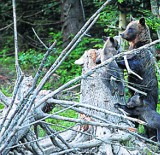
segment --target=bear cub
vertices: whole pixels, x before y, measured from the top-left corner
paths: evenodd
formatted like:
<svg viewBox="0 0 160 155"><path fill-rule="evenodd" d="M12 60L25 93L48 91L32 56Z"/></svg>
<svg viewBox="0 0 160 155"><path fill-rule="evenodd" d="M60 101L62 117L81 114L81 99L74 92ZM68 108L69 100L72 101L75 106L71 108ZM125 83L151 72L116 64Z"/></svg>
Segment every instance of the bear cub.
<svg viewBox="0 0 160 155"><path fill-rule="evenodd" d="M103 83L108 86L110 90L112 95L116 95L114 94L117 93L117 95L121 97L124 96L124 85L122 81L121 81L123 78L123 74L116 61L114 60L107 65L106 65L104 70L102 74L101 75ZM118 54L118 51L117 51L119 47L118 41L112 37L103 37L103 39L105 42L103 48L100 52L100 57L97 58L96 63L102 62L100 63L102 63L106 60L112 57L117 54Z"/></svg>
<svg viewBox="0 0 160 155"><path fill-rule="evenodd" d="M122 105L118 103L116 105L115 103L115 108L120 108L124 110L132 116L138 116L138 118L139 118L147 123L147 125L145 125L149 128L147 129L156 129L157 132L156 137L159 143L160 141L160 114L155 111L156 110L151 109L149 105L151 104L148 101L138 94L135 94L135 95L131 97L126 105ZM152 137L154 134L153 132L153 134Z"/></svg>

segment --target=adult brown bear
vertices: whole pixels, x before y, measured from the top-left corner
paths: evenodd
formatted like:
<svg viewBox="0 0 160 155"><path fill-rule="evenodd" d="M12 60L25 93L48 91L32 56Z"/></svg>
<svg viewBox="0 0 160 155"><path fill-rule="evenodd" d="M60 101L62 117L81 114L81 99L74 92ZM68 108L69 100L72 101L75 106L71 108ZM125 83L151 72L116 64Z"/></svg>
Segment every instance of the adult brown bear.
<svg viewBox="0 0 160 155"><path fill-rule="evenodd" d="M126 56L128 61L130 69L142 77L144 79L140 80L137 76L131 74L129 75L128 76L128 84L132 86L137 89L147 93L147 94L148 95L143 97L151 104L149 106L154 110L156 110L158 99L158 85L154 63L151 53L152 53L152 48L146 48L148 49L144 49L140 50L140 52ZM121 34L122 38L126 39L129 43L130 45L129 49L137 48L146 44L147 43L151 42L150 33L149 29L145 22L144 18L139 19L141 20L132 21L129 23L125 31ZM117 60L118 65L125 70L126 66L123 60ZM130 90L132 97L135 92L133 90Z"/></svg>
<svg viewBox="0 0 160 155"><path fill-rule="evenodd" d="M157 104L158 100L158 84L156 74L156 72L153 59L152 58L153 49L149 47L150 48L140 50L139 52L134 54L128 55L127 56L128 63L131 70L139 75L143 78L142 80L138 78L138 77L132 74L128 74L128 84L133 87L146 93L147 93L147 96L143 96L143 100L148 103L146 108L152 110L156 111ZM148 26L147 26L144 18L139 19L141 20L132 20L128 25L125 30L121 35L122 38L127 40L128 41L130 45L129 50L133 49L138 48L146 44L151 42L150 32ZM124 69L126 68L125 64L123 60L118 59L117 62L120 67ZM131 94L131 96L133 96L135 92L132 90L128 90ZM151 136L153 132L153 129L150 133Z"/></svg>

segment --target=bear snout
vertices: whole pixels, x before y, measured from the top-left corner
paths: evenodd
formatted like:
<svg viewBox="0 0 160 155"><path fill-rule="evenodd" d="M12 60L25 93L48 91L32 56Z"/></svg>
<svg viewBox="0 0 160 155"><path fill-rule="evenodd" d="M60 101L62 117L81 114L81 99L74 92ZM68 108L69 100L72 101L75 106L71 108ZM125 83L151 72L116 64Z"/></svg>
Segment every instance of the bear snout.
<svg viewBox="0 0 160 155"><path fill-rule="evenodd" d="M124 32L119 35L124 39L126 38Z"/></svg>

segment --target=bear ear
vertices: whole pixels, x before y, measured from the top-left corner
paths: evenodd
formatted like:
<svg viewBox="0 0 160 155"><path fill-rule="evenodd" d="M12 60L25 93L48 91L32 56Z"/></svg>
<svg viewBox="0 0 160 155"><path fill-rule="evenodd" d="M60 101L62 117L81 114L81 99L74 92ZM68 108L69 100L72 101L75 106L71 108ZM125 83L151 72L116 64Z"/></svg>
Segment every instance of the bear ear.
<svg viewBox="0 0 160 155"><path fill-rule="evenodd" d="M143 16L141 19L140 17L139 23L143 26L145 26L145 18Z"/></svg>
<svg viewBox="0 0 160 155"><path fill-rule="evenodd" d="M114 39L115 38L111 37L109 38L112 43L114 44Z"/></svg>
<svg viewBox="0 0 160 155"><path fill-rule="evenodd" d="M103 36L102 37L103 41L106 41L108 38L109 37Z"/></svg>

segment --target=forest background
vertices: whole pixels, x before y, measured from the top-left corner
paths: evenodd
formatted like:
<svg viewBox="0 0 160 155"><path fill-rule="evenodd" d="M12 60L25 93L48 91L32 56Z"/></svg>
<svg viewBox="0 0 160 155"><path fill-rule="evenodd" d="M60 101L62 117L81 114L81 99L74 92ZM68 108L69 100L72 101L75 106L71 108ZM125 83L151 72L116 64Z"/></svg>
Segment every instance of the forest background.
<svg viewBox="0 0 160 155"><path fill-rule="evenodd" d="M73 37L80 29L87 20L106 0L45 0L19 0L17 3L17 22L19 50L19 62L22 69L24 70L25 74L34 75L43 57L46 50L36 37L35 31L48 48L57 39L57 44L53 51L52 55L49 56L44 71L49 68L59 55L63 48L70 42ZM119 34L126 27L124 27L129 21L131 15L135 18L145 17L146 21L150 28L152 40L156 40L158 37L157 33L160 28L160 21L159 16L154 11L151 6L156 2L159 6L158 1L152 0L118 0L103 9L98 20L95 24L79 43L78 45L63 63L56 72L45 85L43 89L48 89L53 90L77 76L81 75L81 67L74 64L75 61L88 49L94 48L98 49L103 47L103 43L102 36L114 36ZM10 96L13 89L16 76L15 72L14 46L13 29L13 24L12 5L11 1L2 0L0 4L0 24L1 22L0 31L0 89L6 96ZM70 117L78 117L74 112L69 111L64 113L63 115L74 115ZM123 18L124 23L120 27L120 18ZM159 43L156 47L157 53L160 49ZM78 99L80 95L75 95L71 97ZM160 82L160 77L157 72L158 79ZM160 63L157 58L158 65ZM0 108L3 108L2 104Z"/></svg>

